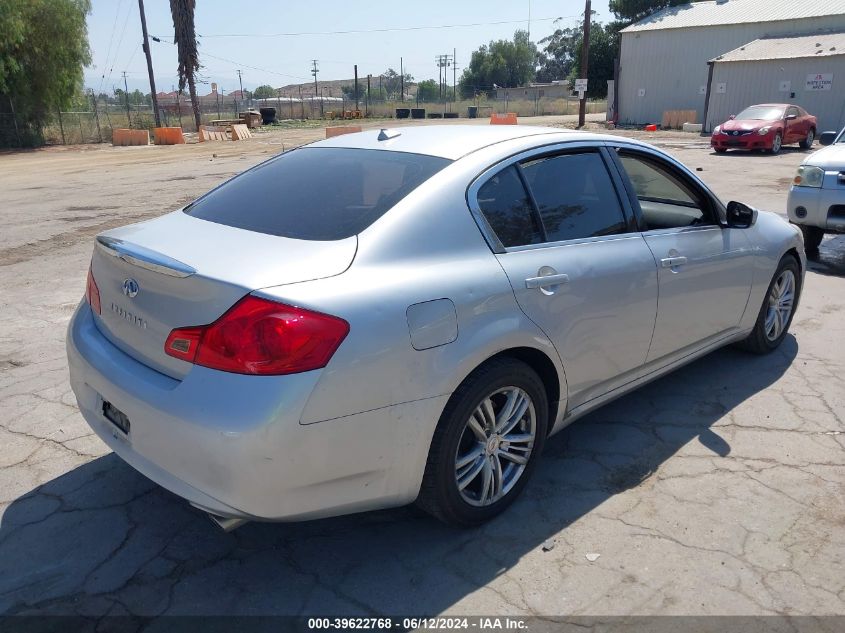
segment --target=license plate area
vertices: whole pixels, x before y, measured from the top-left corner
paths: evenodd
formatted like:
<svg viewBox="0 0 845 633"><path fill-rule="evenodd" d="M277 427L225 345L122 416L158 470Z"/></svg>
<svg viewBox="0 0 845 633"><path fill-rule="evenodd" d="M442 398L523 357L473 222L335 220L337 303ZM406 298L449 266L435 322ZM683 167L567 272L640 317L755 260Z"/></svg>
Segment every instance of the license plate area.
<svg viewBox="0 0 845 633"><path fill-rule="evenodd" d="M119 430L126 435L129 435L131 426L129 418L122 412L109 402L103 401L102 408L103 416Z"/></svg>

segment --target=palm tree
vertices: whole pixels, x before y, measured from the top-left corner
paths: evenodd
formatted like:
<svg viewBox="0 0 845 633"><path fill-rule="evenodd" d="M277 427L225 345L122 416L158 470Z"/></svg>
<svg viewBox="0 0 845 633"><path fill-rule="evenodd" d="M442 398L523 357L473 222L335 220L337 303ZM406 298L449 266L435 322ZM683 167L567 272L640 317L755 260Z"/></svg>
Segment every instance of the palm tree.
<svg viewBox="0 0 845 633"><path fill-rule="evenodd" d="M195 75L200 68L194 18L196 0L170 0L170 4L174 27L174 42L178 47L178 63L179 85L180 92L184 91L186 83L189 89L197 130L199 130L201 123L199 104L196 92Z"/></svg>

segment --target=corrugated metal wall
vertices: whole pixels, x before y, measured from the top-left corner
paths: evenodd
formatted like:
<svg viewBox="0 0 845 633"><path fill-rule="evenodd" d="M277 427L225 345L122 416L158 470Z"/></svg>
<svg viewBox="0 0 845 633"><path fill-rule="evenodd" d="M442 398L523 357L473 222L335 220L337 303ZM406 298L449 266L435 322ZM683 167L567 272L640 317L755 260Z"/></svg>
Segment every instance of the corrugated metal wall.
<svg viewBox="0 0 845 633"><path fill-rule="evenodd" d="M789 59L715 63L708 121L708 131L749 105L757 103L795 103L818 117L819 131L841 129L845 124L845 56ZM833 85L830 91L805 91L807 74L833 73ZM780 84L784 81L790 81L790 92L779 92ZM725 94L715 92L718 83L726 83ZM790 99L790 93L794 93L795 97Z"/></svg>
<svg viewBox="0 0 845 633"><path fill-rule="evenodd" d="M705 96L701 91L701 86L706 86L708 73L707 61L766 35L810 34L822 30L845 30L845 14L839 16L796 20L785 22L762 22L754 24L724 25L627 33L622 33L619 94L619 122L636 124L660 122L664 110L697 109L698 122L702 122Z"/></svg>

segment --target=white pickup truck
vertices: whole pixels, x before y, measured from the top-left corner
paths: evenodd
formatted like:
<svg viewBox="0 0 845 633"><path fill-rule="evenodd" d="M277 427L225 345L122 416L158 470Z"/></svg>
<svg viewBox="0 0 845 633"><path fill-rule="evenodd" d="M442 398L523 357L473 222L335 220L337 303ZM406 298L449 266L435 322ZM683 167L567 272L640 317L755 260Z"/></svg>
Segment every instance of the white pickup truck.
<svg viewBox="0 0 845 633"><path fill-rule="evenodd" d="M787 212L790 222L799 226L804 234L805 251L809 253L817 252L824 233L845 233L845 129L839 132L823 132L819 138L819 144L827 146L807 157L799 167L789 191Z"/></svg>

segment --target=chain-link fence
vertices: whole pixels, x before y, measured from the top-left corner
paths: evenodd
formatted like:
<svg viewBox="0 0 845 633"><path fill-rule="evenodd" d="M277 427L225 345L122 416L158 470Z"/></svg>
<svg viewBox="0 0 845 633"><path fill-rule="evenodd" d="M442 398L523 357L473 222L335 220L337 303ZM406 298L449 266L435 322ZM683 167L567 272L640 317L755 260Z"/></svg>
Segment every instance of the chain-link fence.
<svg viewBox="0 0 845 633"><path fill-rule="evenodd" d="M324 98L283 95L273 98L257 100L238 100L226 97L203 103L200 108L202 124L237 120L240 112L267 107L275 108L277 120L340 119L350 116L368 118L392 118L397 116L397 110L416 110L413 117L407 112L407 118L443 118L488 117L493 113L514 112L520 117L551 115L573 115L579 112L578 98L539 98L531 100L497 100L479 99L448 101L430 101L413 99L376 101L368 100L364 93L357 101L344 97ZM115 128L153 129L155 122L152 107L147 105L132 105L128 108L122 104L100 102L95 109L88 111L58 111L51 115L41 132L44 144L81 144L111 142L112 132ZM186 132L196 132L194 117L189 100L183 102L158 104L162 126L182 127ZM12 112L0 112L0 147L20 147L34 144L30 137L32 132L21 128L20 123ZM604 100L587 101L587 113L604 113L607 104Z"/></svg>

